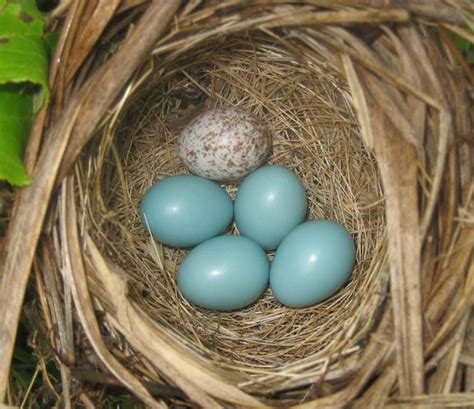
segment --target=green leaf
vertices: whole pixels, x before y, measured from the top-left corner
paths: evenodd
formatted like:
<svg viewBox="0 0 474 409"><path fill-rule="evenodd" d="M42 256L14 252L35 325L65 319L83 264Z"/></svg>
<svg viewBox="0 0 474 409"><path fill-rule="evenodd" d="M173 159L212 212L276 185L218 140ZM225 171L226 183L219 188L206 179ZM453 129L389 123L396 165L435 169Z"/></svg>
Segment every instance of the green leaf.
<svg viewBox="0 0 474 409"><path fill-rule="evenodd" d="M33 100L32 96L18 91L19 86L7 85L2 85L0 88L0 179L4 179L17 186L23 186L29 184L31 181L24 168L22 158L32 121L33 113Z"/></svg>
<svg viewBox="0 0 474 409"><path fill-rule="evenodd" d="M9 0L10 3L14 4L18 4L21 6L22 10L29 14L30 15L38 18L43 19L46 17L47 13L40 11L36 0Z"/></svg>
<svg viewBox="0 0 474 409"><path fill-rule="evenodd" d="M28 387L31 382L33 376L28 371L18 370L12 369L12 374L22 388L24 389L28 388Z"/></svg>
<svg viewBox="0 0 474 409"><path fill-rule="evenodd" d="M463 38L458 36L456 39L456 45L459 50L466 52L469 50L470 46L470 42Z"/></svg>
<svg viewBox="0 0 474 409"><path fill-rule="evenodd" d="M29 367L33 370L36 368L37 362L30 353L20 346L16 346L14 352L13 358L17 361Z"/></svg>
<svg viewBox="0 0 474 409"><path fill-rule="evenodd" d="M48 50L43 33L44 27L44 14L39 11L34 0L0 0L0 179L4 179L12 184L22 186L32 182L23 166L22 159L34 113L38 111L49 100L48 77Z"/></svg>
<svg viewBox="0 0 474 409"><path fill-rule="evenodd" d="M35 100L35 111L39 110L43 104L47 102L49 95L47 78L48 62L45 43L43 37L43 32L44 24L43 20L32 13L25 10L19 5L5 0L0 0L0 84L29 82L41 86L40 92Z"/></svg>
<svg viewBox="0 0 474 409"><path fill-rule="evenodd" d="M47 52L49 59L51 59L53 55L59 40L59 34L55 32L49 32L44 35L44 39L47 50Z"/></svg>

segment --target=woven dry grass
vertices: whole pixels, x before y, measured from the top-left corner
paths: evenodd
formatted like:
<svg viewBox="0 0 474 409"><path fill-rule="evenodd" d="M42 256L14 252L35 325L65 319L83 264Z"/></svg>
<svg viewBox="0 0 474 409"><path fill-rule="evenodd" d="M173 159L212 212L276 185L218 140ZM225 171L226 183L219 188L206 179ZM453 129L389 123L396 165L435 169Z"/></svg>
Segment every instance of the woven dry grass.
<svg viewBox="0 0 474 409"><path fill-rule="evenodd" d="M35 151L44 129L50 129L35 170L53 169L52 176L35 179L37 183L18 200L16 220L47 218L34 266L44 319L61 362L65 401L70 402L71 368L106 369L150 407L161 407L176 391L162 390L153 397L151 385L166 383L179 387L192 402L203 407L242 406L371 407L414 405L467 406L474 404L473 340L467 336L474 282L471 247L474 240L472 200L472 74L446 30L454 30L467 38L473 37L461 27L472 18L468 2L406 2L398 8L387 8L384 2L228 2L155 3L148 6L127 3L102 36L111 38L142 12L144 20L125 37L122 48L109 59L96 48L79 47L84 38L64 31L62 40L71 64L57 68L56 99L48 115L37 123L37 138L31 143L29 160L35 164ZM181 298L173 278L184 252L162 247L150 240L140 225L136 211L142 194L156 179L185 171L176 155L176 138L186 121L205 106L242 106L264 119L274 134L273 163L283 163L296 171L304 181L310 200L310 216L339 220L354 234L357 244L357 266L350 282L340 293L320 305L300 310L287 309L275 302L269 292L252 307L233 313L214 313L196 308ZM12 226L5 270L18 273L17 287L3 279L0 294L26 284L28 265L17 256L25 243L20 239L26 230L30 241L38 240L41 225L16 222ZM93 13L93 7L73 6L67 17L77 25ZM48 205L35 209L28 203L51 195L56 184L57 191ZM96 14L114 15L114 11L98 5ZM8 307L0 316L12 323L14 315ZM83 358L90 348L97 358ZM76 75L81 57L87 62Z"/></svg>
<svg viewBox="0 0 474 409"><path fill-rule="evenodd" d="M383 199L375 161L363 146L347 88L340 76L329 70L299 62L273 39L263 35L255 36L232 36L224 43L210 44L185 53L177 67L175 62L162 66L158 63L142 90L128 99L110 133L104 133L100 155L90 155L84 164L83 190L88 196L88 208L84 222L103 253L118 263L130 277L131 297L143 305L150 316L189 346L221 365L267 376L300 366L303 358L307 366L320 366L323 357L353 350L368 330L383 296L387 275L383 269L385 257ZM337 220L349 228L358 242L358 259L351 283L335 297L319 305L301 310L285 308L270 293L250 308L232 313L218 313L197 309L182 298L176 288L176 270L185 252L151 242L139 221L138 206L145 190L162 177L186 172L177 155L177 139L180 129L192 114L206 106L222 106L240 106L260 116L270 127L274 136L274 147L270 162L284 164L299 174L306 186L310 203L309 217ZM277 383L288 382L289 376L278 375ZM236 185L228 185L229 193L234 193ZM98 189L86 189L87 184Z"/></svg>

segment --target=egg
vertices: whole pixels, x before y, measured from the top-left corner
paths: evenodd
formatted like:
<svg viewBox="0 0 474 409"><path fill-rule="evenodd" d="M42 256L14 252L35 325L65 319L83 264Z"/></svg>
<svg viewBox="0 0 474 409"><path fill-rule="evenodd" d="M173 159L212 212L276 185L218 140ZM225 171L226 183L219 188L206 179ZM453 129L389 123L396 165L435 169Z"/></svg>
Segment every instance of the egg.
<svg viewBox="0 0 474 409"><path fill-rule="evenodd" d="M270 275L270 286L275 297L282 303L290 307L304 307L312 305L329 297L342 287L349 278L355 262L355 247L353 238L343 226L335 222L327 220L318 220L305 222L294 229L283 241L277 249L272 265Z"/></svg>
<svg viewBox="0 0 474 409"><path fill-rule="evenodd" d="M229 195L221 186L207 179L192 175L178 175L165 178L157 182L145 193L140 206L140 213L142 222L146 230L151 232L155 239L167 245L175 247L190 247L223 233L229 225L233 216L233 202Z"/></svg>
<svg viewBox="0 0 474 409"><path fill-rule="evenodd" d="M295 173L282 166L267 165L253 172L245 178L238 190L234 206L234 215L237 226L241 234L254 240L266 250L274 250L288 233L304 220L307 208L307 198L303 184Z"/></svg>
<svg viewBox="0 0 474 409"><path fill-rule="evenodd" d="M181 133L179 140L179 156L190 171L195 174L218 181L233 181L238 180L263 163L269 154L272 143L271 135L261 120L250 113L238 108L214 108L206 111L192 120Z"/></svg>
<svg viewBox="0 0 474 409"><path fill-rule="evenodd" d="M226 311L242 308L256 301L267 287L269 278L269 261L262 248L253 241L245 237L228 235L213 238L195 247L184 259L179 269L177 277L177 284L183 296L192 303L207 309Z"/></svg>

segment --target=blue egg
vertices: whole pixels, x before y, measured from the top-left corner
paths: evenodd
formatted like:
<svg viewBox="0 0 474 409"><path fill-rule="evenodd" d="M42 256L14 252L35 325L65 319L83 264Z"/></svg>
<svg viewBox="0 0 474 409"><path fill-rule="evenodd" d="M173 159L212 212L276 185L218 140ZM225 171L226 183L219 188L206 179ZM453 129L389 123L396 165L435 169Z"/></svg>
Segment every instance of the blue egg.
<svg viewBox="0 0 474 409"><path fill-rule="evenodd" d="M277 249L272 265L270 275L270 286L276 298L282 303L290 307L304 307L312 305L325 299L332 295L345 284L349 278L355 262L355 247L353 239L347 230L341 225L335 222L327 220L305 222L297 227L288 235Z"/></svg>
<svg viewBox="0 0 474 409"><path fill-rule="evenodd" d="M234 206L235 220L241 234L254 240L266 250L275 250L286 235L305 219L307 207L307 200L304 187L297 175L285 167L268 165L258 169L245 178L238 191Z"/></svg>
<svg viewBox="0 0 474 409"><path fill-rule="evenodd" d="M213 238L195 247L184 259L179 269L177 279L178 286L183 296L191 302L204 308L222 311L229 311L245 307L257 300L267 287L269 278L269 261L263 249L255 242L245 237L228 235Z"/></svg>
<svg viewBox="0 0 474 409"><path fill-rule="evenodd" d="M190 247L223 233L229 225L233 216L233 205L232 200L226 191L214 182L201 177L190 175L178 175L163 179L154 184L145 194L141 203L140 212L142 222L146 230L150 230L154 238L167 245L175 247Z"/></svg>

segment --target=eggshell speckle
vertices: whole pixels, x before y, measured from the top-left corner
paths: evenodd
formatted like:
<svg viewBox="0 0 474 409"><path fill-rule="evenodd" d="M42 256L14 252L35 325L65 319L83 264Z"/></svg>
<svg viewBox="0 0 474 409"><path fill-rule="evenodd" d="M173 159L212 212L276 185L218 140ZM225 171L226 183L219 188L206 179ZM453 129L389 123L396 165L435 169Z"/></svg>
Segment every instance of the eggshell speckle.
<svg viewBox="0 0 474 409"><path fill-rule="evenodd" d="M191 172L210 179L222 181L234 181L243 177L263 163L271 150L272 140L270 133L262 122L250 113L238 108L216 108L204 112L189 123L181 133L179 143L179 156Z"/></svg>

